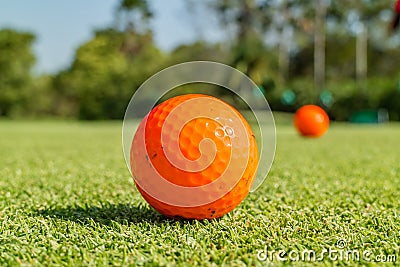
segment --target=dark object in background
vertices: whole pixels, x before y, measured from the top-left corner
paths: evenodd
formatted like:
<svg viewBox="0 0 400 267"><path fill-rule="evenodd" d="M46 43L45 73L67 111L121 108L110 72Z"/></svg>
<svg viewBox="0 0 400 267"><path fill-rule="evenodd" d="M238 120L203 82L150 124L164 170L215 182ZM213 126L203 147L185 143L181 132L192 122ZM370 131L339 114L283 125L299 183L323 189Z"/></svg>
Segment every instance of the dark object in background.
<svg viewBox="0 0 400 267"><path fill-rule="evenodd" d="M397 29L399 25L400 21L400 14L396 13L395 13L394 17L390 25L390 30L393 31Z"/></svg>
<svg viewBox="0 0 400 267"><path fill-rule="evenodd" d="M389 28L391 32L392 32L398 28L400 23L400 0L397 0L395 6L395 10L394 8L395 13Z"/></svg>
<svg viewBox="0 0 400 267"><path fill-rule="evenodd" d="M376 110L370 109L364 109L366 110L361 110L353 113L350 118L349 121L353 123L366 123L370 124L377 123L383 123L388 122L389 118L389 114L387 110L385 109L380 109Z"/></svg>

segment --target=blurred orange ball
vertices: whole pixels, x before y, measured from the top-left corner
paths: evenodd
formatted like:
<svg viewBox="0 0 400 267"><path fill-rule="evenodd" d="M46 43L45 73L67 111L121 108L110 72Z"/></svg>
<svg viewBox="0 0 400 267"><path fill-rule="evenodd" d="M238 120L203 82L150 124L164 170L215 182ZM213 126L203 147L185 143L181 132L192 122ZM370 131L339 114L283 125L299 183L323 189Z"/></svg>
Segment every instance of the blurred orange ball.
<svg viewBox="0 0 400 267"><path fill-rule="evenodd" d="M325 134L329 127L330 120L327 114L321 107L314 105L305 105L297 110L294 117L294 125L300 135L307 137L319 137Z"/></svg>

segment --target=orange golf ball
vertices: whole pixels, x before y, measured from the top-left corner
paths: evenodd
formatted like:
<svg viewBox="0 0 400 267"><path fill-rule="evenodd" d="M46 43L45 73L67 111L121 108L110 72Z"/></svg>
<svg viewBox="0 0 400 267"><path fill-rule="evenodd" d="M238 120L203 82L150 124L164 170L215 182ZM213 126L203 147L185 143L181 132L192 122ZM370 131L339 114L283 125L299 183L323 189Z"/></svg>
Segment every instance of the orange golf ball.
<svg viewBox="0 0 400 267"><path fill-rule="evenodd" d="M155 210L169 217L180 217L190 219L210 219L220 217L234 209L248 194L258 166L258 153L256 140L251 128L244 117L234 108L221 100L211 96L196 94L188 94L169 99L155 107L141 122L134 136L130 154L131 169L137 189L143 197Z"/></svg>
<svg viewBox="0 0 400 267"><path fill-rule="evenodd" d="M325 111L321 107L314 105L305 105L297 110L294 116L294 125L299 134L306 137L319 137L325 134L329 127L330 122L329 117Z"/></svg>

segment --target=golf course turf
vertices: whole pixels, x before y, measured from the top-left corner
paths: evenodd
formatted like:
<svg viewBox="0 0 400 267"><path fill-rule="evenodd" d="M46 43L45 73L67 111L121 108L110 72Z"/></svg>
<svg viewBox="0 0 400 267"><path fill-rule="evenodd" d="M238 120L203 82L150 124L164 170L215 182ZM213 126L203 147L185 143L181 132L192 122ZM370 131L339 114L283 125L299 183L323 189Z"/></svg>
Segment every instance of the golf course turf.
<svg viewBox="0 0 400 267"><path fill-rule="evenodd" d="M258 266L287 264L294 265L374 265L376 261L400 262L400 124L368 125L333 124L326 135L319 139L307 139L299 137L290 123L280 123L277 119L277 147L275 159L267 179L255 193L251 193L234 211L219 219L208 221L189 221L168 219L152 210L136 190L124 161L121 145L121 122L108 122L0 121L0 265L65 266L111 265L180 266ZM315 252L315 258L302 258L305 250Z"/></svg>

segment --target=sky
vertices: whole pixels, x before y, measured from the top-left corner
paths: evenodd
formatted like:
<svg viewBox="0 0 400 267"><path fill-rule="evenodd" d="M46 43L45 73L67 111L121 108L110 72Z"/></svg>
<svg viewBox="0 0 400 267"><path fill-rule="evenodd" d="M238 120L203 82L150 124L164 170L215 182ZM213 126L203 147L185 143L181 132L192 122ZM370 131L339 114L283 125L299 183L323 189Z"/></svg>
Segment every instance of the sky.
<svg viewBox="0 0 400 267"><path fill-rule="evenodd" d="M67 67L73 59L75 49L93 36L93 30L111 25L119 0L70 0L66 1L58 0L10 0L0 2L0 28L10 27L15 29L33 32L37 38L33 48L37 59L35 70L38 73L53 73ZM191 42L199 38L215 42L223 38L216 28L216 21L193 19L193 15L184 0L149 0L155 16L151 24L154 34L155 41L162 50L169 51L179 44Z"/></svg>

